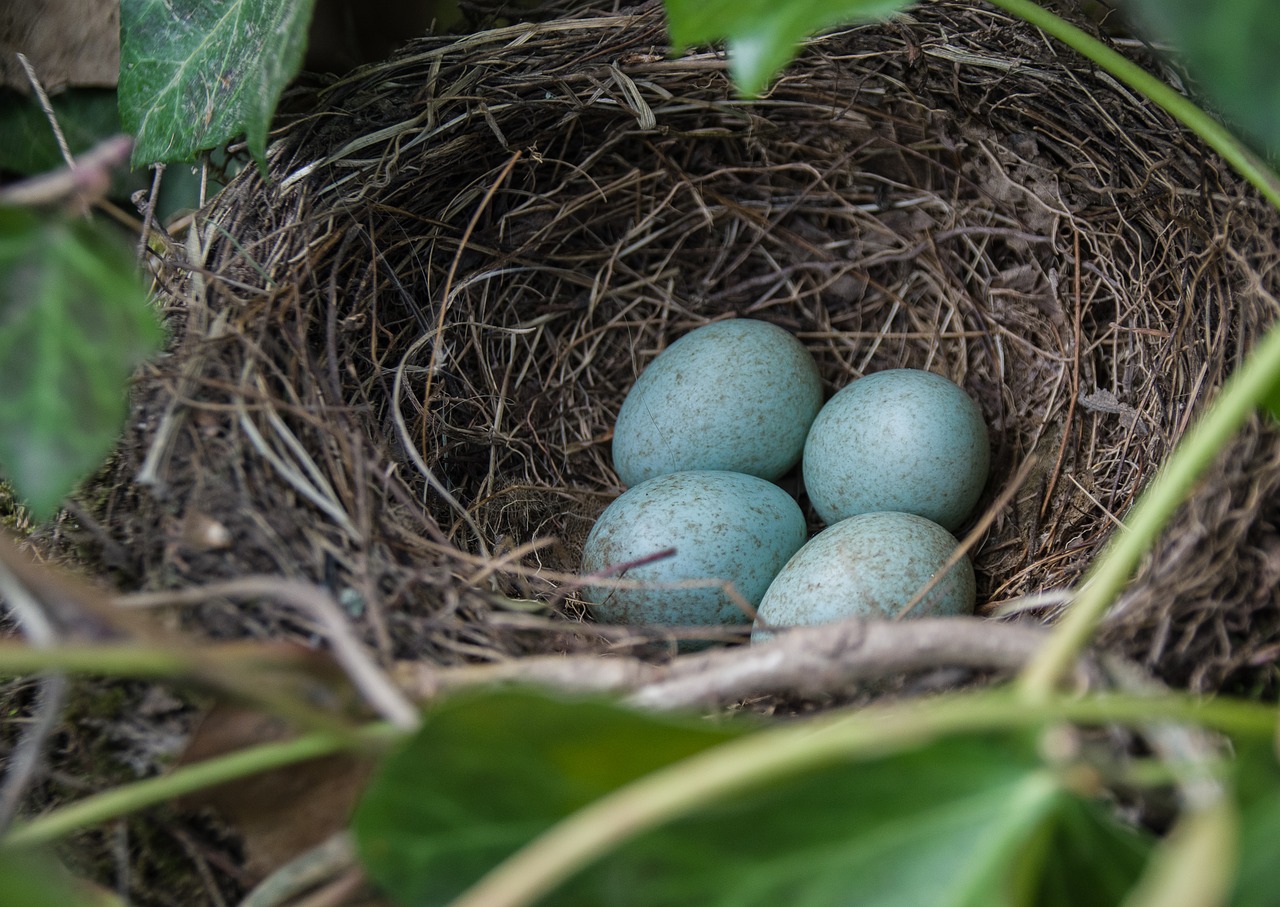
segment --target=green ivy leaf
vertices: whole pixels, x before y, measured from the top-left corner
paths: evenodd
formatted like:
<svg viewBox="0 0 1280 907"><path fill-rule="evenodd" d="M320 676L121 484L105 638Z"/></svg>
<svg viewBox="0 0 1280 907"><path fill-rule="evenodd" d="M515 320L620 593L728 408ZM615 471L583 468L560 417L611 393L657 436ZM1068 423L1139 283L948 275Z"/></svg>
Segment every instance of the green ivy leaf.
<svg viewBox="0 0 1280 907"><path fill-rule="evenodd" d="M266 136L283 88L301 67L314 0L225 0L216 4L203 0L121 0L121 69L119 92L122 123L136 137L133 165L194 160L199 152L215 148L244 133L248 147L261 168L265 168Z"/></svg>
<svg viewBox="0 0 1280 907"><path fill-rule="evenodd" d="M799 45L807 36L839 24L884 19L912 4L912 0L757 0L665 0L672 42L677 53L691 46L725 39L729 52L731 73L740 91L748 96L760 93L772 77L793 58Z"/></svg>
<svg viewBox="0 0 1280 907"><path fill-rule="evenodd" d="M1225 3L1215 0L1127 0L1126 4L1151 34L1170 43L1223 115L1247 134L1259 149L1273 156L1280 152L1280 53L1280 6L1273 0L1235 0Z"/></svg>
<svg viewBox="0 0 1280 907"><path fill-rule="evenodd" d="M1044 857L1040 863L1033 861L1034 845L1029 847L1027 858L1020 863L1023 869L1039 866L1040 871L1035 882L1036 894L1027 902L1037 907L1078 907L1083 904L1122 904L1148 863L1153 845L1150 837L1118 823L1106 807L1096 802L1073 796L1063 796L1044 830Z"/></svg>
<svg viewBox="0 0 1280 907"><path fill-rule="evenodd" d="M75 484L99 466L117 439L127 414L126 383L133 368L160 346L162 331L135 270L130 250L87 220L44 216L26 210L0 208L0 375L0 469L39 520L50 515Z"/></svg>
<svg viewBox="0 0 1280 907"><path fill-rule="evenodd" d="M90 899L80 897L73 888L65 870L43 854L19 850L2 850L0 854L0 907L88 907Z"/></svg>
<svg viewBox="0 0 1280 907"><path fill-rule="evenodd" d="M442 704L428 716L423 728L385 763L360 804L353 821L357 845L373 877L404 905L444 904L498 862L563 817L637 777L744 733L747 726L683 721L637 714L597 700L568 702L535 693L507 692L459 697Z"/></svg>
<svg viewBox="0 0 1280 907"><path fill-rule="evenodd" d="M1100 810L1066 791L1024 735L955 737L867 761L809 769L641 834L540 902L557 905L610 904L619 907L773 907L778 904L969 907L1020 907L1024 905L1117 904L1141 871L1149 846L1145 839L1121 829ZM368 871L399 903L421 907L447 903L508 855L577 809L637 777L747 732L750 727L680 723L598 702L566 702L535 694L507 692L449 702L431 715L418 736L386 763L356 814L355 834Z"/></svg>
<svg viewBox="0 0 1280 907"><path fill-rule="evenodd" d="M1046 829L1047 856L1037 883L1039 892L1028 902L1040 907L1076 907L1080 904L1116 904L1122 902L1147 865L1153 846L1151 838L1117 822L1108 807L1081 797L1064 797Z"/></svg>
<svg viewBox="0 0 1280 907"><path fill-rule="evenodd" d="M63 167L64 162L48 119L37 99L12 92L0 93L0 135L5 136L5 141L0 142L0 169L28 176ZM63 91L49 99L73 155L78 155L102 140L121 132L115 91L110 89L79 88Z"/></svg>
<svg viewBox="0 0 1280 907"><path fill-rule="evenodd" d="M1280 769L1272 747L1268 745L1248 745L1241 743L1236 748L1236 795L1240 818L1239 859L1235 894L1229 903L1235 907L1273 907L1277 902L1277 867L1280 863Z"/></svg>
<svg viewBox="0 0 1280 907"><path fill-rule="evenodd" d="M722 907L770 907L781 904L847 905L851 907L900 907L922 903L939 907L1012 907L1119 904L1146 859L1143 841L1118 829L1102 813L1064 791L1023 738L957 737L880 759L817 770L681 820L626 844L614 857L571 881L550 904L602 903L609 892L628 891L629 897L617 903L677 907L692 903ZM1117 837L1125 844L1114 852L1102 849Z"/></svg>

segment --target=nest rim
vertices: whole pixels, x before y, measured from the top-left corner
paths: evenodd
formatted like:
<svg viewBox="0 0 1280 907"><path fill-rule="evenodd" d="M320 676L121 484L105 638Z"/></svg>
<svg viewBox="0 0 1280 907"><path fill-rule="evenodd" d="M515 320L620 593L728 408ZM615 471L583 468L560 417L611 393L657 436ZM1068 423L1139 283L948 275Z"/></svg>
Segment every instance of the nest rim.
<svg viewBox="0 0 1280 907"><path fill-rule="evenodd" d="M244 172L203 215L234 243L207 229L197 266L212 276L194 290L189 262L160 272L187 320L178 349L193 376L166 372L141 393L143 412L164 413L181 396L208 439L166 436L166 473L141 492L130 478L110 507L116 533L143 541L140 574L156 586L194 584L236 570L298 572L324 582L335 572L363 606L362 629L387 659L409 653L446 663L556 651L627 651L671 635L589 626L574 591L574 543L620 487L608 464L607 435L629 381L680 333L723 316L763 317L792 331L818 357L828 394L872 369L905 365L939 371L978 397L993 433L993 481L983 500L1002 504L974 553L985 613L1020 604L1019 620L1052 618L1056 591L1074 584L1186 426L1195 403L1220 383L1275 309L1267 276L1277 233L1270 210L1163 115L1127 96L999 12L943 1L887 25L861 26L820 37L760 101L736 98L714 51L668 60L657 8L512 26L458 40L432 39L307 95L320 110L298 118L274 138L269 182ZM1280 636L1274 619L1258 637L1216 647L1197 636L1196 606L1158 610L1176 575L1169 553L1156 552L1103 637L1109 645L1154 664L1181 647L1165 674L1203 688L1230 676ZM194 515L219 523L254 550L233 560L181 537L179 557L158 550L138 527L147 518L184 531ZM210 636L245 632L244 616L213 605L197 621ZM134 473L159 446L155 414L121 460ZM293 618L263 613L256 633L302 632ZM1253 425L1250 455L1271 471L1265 426ZM1033 98L1052 88L1069 112L1057 119ZM194 464L231 464L229 480L203 478ZM502 424L503 411L522 410L526 437ZM1189 670L1206 649L1213 650L1213 670ZM630 223L608 218L601 204L632 212ZM1158 657L1144 638L1165 624ZM1232 536L1249 536L1260 505ZM447 171L458 185L429 192Z"/></svg>

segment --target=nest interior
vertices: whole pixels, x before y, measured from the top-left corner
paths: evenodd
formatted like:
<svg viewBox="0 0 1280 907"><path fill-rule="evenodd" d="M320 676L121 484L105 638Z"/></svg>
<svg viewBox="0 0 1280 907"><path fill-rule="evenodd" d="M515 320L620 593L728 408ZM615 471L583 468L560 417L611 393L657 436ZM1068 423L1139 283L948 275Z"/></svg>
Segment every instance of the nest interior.
<svg viewBox="0 0 1280 907"><path fill-rule="evenodd" d="M642 367L675 338L706 321L732 315L766 319L793 331L816 356L829 392L870 371L907 365L948 375L979 401L992 433L991 503L1032 456L1036 463L974 552L982 609L1073 584L1206 399L1275 314L1276 213L1162 114L1024 24L973 3L934 2L884 24L855 27L816 39L761 99L737 98L718 52L670 57L660 8L525 23L457 39L422 39L387 62L292 97L298 115L273 138L268 178L247 170L202 214L182 257L161 270L177 333L173 351L139 385L134 429L121 452L100 521L130 555L137 585L175 588L253 572L305 577L330 585L384 655L453 661L628 644L645 636L593 633L573 592L572 575L590 521L621 489L609 462L609 434L622 399ZM1203 688L1260 680L1260 661L1280 639L1272 492L1280 483L1274 432L1257 421L1204 484L1108 623L1106 641L1176 683ZM188 617L211 636L307 632L294 615L214 600Z"/></svg>

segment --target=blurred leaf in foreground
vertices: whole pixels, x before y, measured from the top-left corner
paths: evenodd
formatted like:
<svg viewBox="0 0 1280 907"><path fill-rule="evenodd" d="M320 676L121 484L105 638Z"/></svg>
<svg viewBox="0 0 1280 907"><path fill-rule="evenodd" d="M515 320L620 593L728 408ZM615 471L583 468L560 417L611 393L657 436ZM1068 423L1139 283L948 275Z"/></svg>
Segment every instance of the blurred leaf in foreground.
<svg viewBox="0 0 1280 907"><path fill-rule="evenodd" d="M6 138L0 142L0 170L28 177L64 168L64 161L47 116L36 98L10 93L0 93L0 135ZM73 155L80 156L99 143L121 132L115 89L67 89L50 98L54 114ZM125 200L136 190L150 186L150 176L140 171L131 172L122 167L113 169L108 193L111 198Z"/></svg>
<svg viewBox="0 0 1280 907"><path fill-rule="evenodd" d="M135 166L157 162L193 161L199 152L215 148L242 134L260 167L265 166L266 137L282 90L301 67L314 0L227 0L218 4L199 0L121 0L121 65L119 96L122 123L137 138L132 160Z"/></svg>
<svg viewBox="0 0 1280 907"><path fill-rule="evenodd" d="M1037 892L1027 903L1036 907L1077 907L1082 904L1099 905L1119 904L1125 899L1147 864L1153 847L1151 838L1117 822L1106 805L1077 796L1064 794L1059 800L1043 834L1043 855L1035 860L1033 847L1029 847L1019 869L1038 873Z"/></svg>
<svg viewBox="0 0 1280 907"><path fill-rule="evenodd" d="M1280 900L1277 890L1277 868L1280 864L1280 769L1272 746L1238 745L1236 756L1236 793L1240 819L1239 866L1234 897L1229 903L1235 907L1274 907Z"/></svg>
<svg viewBox="0 0 1280 907"><path fill-rule="evenodd" d="M642 715L600 701L563 701L536 693L508 692L456 697L428 714L424 728L385 763L357 810L354 822L357 845L372 876L402 904L445 904L500 861L565 816L637 777L742 734L747 728Z"/></svg>
<svg viewBox="0 0 1280 907"><path fill-rule="evenodd" d="M40 854L14 850L0 850L0 907L92 907L109 903L103 898L77 895L69 878L61 866Z"/></svg>
<svg viewBox="0 0 1280 907"><path fill-rule="evenodd" d="M632 839L538 903L565 905L769 907L780 904L969 907L1117 905L1139 875L1150 847L1146 839L1118 826L1103 810L1067 791L1024 735L954 737L875 759L814 768L770 782ZM356 838L371 875L401 904L444 905L504 858L570 813L635 778L736 737L747 729L734 725L685 724L596 702L576 704L527 693L505 693L450 702L433 713L418 736L386 764L356 816Z"/></svg>
<svg viewBox="0 0 1280 907"><path fill-rule="evenodd" d="M0 169L30 177L65 165L47 117L36 98L12 93L0 93L0 135L7 137L0 145ZM121 131L115 91L108 89L71 89L52 96L50 102L73 156L86 151L100 141Z"/></svg>
<svg viewBox="0 0 1280 907"><path fill-rule="evenodd" d="M1215 106L1254 141L1256 149L1273 158L1280 152L1280 22L1280 5L1273 0L1233 0L1225 3L1218 0L1125 0L1124 6L1132 10L1151 35L1172 45L1177 56L1184 60L1192 76L1201 84Z"/></svg>
<svg viewBox="0 0 1280 907"><path fill-rule="evenodd" d="M1106 818L1063 790L1054 774L1039 765L1032 746L989 737L956 737L876 760L829 767L757 790L644 835L578 877L547 902L566 905L607 902L640 905L743 907L804 904L856 907L1042 907L1088 904L1098 907L1120 903L1145 859L1145 844L1135 836L1120 832Z"/></svg>
<svg viewBox="0 0 1280 907"><path fill-rule="evenodd" d="M126 383L133 369L159 347L163 334L137 274L128 248L94 225L81 219L40 215L24 209L0 208L0 395L0 471L39 520L50 515L75 484L101 465L122 430L127 411Z"/></svg>
<svg viewBox="0 0 1280 907"><path fill-rule="evenodd" d="M740 91L747 96L759 94L772 77L790 61L805 38L824 29L841 24L884 19L912 4L913 0L727 0L665 0L671 36L676 51L725 39L729 53L731 73Z"/></svg>

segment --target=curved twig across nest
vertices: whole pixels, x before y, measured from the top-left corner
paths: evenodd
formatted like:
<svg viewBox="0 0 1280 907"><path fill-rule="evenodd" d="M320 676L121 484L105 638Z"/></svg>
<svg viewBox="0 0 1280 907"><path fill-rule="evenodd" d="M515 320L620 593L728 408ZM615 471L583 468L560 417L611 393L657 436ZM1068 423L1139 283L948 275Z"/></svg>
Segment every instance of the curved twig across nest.
<svg viewBox="0 0 1280 907"><path fill-rule="evenodd" d="M816 40L763 99L736 98L717 52L669 58L661 10L554 20L414 44L391 61L292 98L298 117L274 139L268 180L246 171L202 215L184 258L161 275L185 323L172 356L141 388L139 426L122 454L105 524L135 552L143 586L188 586L249 572L308 578L329 585L384 656L453 663L551 651L623 648L656 635L584 624L572 581L580 544L595 515L621 490L608 460L611 424L633 378L670 340L708 320L735 314L775 321L813 350L830 390L872 370L911 365L951 376L979 400L993 433L994 471L989 503L1032 455L1037 465L978 543L975 558L984 610L1073 584L1206 398L1275 313L1276 214L1162 115L1025 25L971 3L932 2L884 25L853 28ZM1255 424L1134 587L1107 640L1177 682L1212 688L1236 678L1280 640L1280 608L1272 591L1277 545L1268 495L1280 482L1274 435ZM213 634L308 632L268 604L201 609L200 628Z"/></svg>

